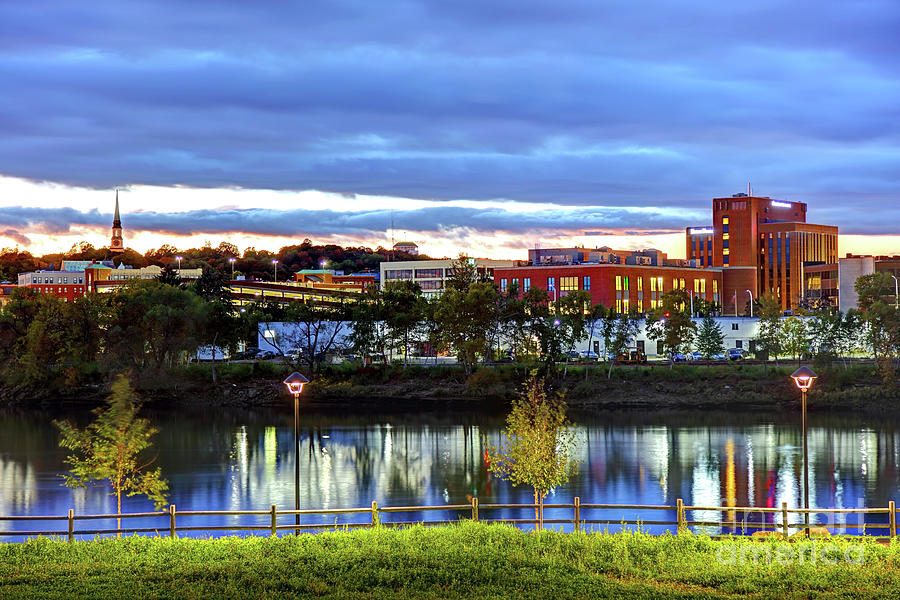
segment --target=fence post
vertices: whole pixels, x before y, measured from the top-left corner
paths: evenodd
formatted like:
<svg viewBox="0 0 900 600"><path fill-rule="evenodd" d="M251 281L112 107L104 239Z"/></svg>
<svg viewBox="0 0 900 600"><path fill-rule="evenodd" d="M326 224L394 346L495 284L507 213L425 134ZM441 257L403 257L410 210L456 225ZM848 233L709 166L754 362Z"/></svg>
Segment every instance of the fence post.
<svg viewBox="0 0 900 600"><path fill-rule="evenodd" d="M543 506L544 502L543 501L543 497L539 497L539 530L543 530L544 523Z"/></svg>
<svg viewBox="0 0 900 600"><path fill-rule="evenodd" d="M170 537L174 538L176 529L176 522L175 520L176 508L174 504L169 506L170 528Z"/></svg>
<svg viewBox="0 0 900 600"><path fill-rule="evenodd" d="M371 526L373 527L377 525L378 524L377 507L377 501L373 501L372 504L371 508L372 512L372 521Z"/></svg>
<svg viewBox="0 0 900 600"><path fill-rule="evenodd" d="M896 537L896 514L895 503L892 499L889 503L889 512L890 534L891 538Z"/></svg>
<svg viewBox="0 0 900 600"><path fill-rule="evenodd" d="M784 538L788 540L789 536L788 515L787 504L786 502L782 502L783 531Z"/></svg>
<svg viewBox="0 0 900 600"><path fill-rule="evenodd" d="M68 509L68 542L74 541L74 509Z"/></svg>
<svg viewBox="0 0 900 600"><path fill-rule="evenodd" d="M574 501L574 527L576 532L580 532L580 497L575 496Z"/></svg>
<svg viewBox="0 0 900 600"><path fill-rule="evenodd" d="M479 519L479 503L477 497L472 497L472 520L478 523Z"/></svg>
<svg viewBox="0 0 900 600"><path fill-rule="evenodd" d="M271 536L277 536L277 516L276 505L272 504L270 509L271 519Z"/></svg>
<svg viewBox="0 0 900 600"><path fill-rule="evenodd" d="M677 533L682 533L685 528L685 519L683 499L679 498L676 501L676 513L677 529Z"/></svg>

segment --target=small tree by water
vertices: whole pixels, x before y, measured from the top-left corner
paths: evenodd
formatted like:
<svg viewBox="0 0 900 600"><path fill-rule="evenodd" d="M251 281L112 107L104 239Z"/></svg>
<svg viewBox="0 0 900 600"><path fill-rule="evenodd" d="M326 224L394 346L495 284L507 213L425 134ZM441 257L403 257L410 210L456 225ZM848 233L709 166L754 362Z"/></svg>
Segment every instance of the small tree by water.
<svg viewBox="0 0 900 600"><path fill-rule="evenodd" d="M486 453L489 471L516 486L523 484L533 488L534 502L538 506L535 517L540 523L543 519L543 500L551 489L566 483L577 470L578 461L574 456L576 448L574 427L566 415L567 405L559 398L549 399L542 380L532 375L520 397L513 401L511 413L507 416L507 427L502 433L506 440L497 447L487 444Z"/></svg>
<svg viewBox="0 0 900 600"><path fill-rule="evenodd" d="M65 460L71 471L63 476L65 486L72 488L86 487L89 482L107 480L117 501L117 514L121 514L122 496L146 495L153 502L157 510L165 506L168 483L161 476L161 469L146 470L153 460L142 462L141 453L151 445L150 438L159 430L151 426L148 419L136 417L141 404L127 377L121 374L113 384L110 396L106 400L107 405L93 410L97 418L84 429L79 429L67 420L53 422L62 434L61 446L73 452ZM121 528L121 519L117 519L117 528Z"/></svg>

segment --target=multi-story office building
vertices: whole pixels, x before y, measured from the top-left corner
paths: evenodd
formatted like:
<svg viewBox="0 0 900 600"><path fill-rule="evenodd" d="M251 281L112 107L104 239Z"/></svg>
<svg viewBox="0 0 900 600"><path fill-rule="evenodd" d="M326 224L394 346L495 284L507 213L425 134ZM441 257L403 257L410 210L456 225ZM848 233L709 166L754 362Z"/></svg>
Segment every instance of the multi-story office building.
<svg viewBox="0 0 900 600"><path fill-rule="evenodd" d="M444 290L447 279L451 278L454 265L458 259L436 259L432 260L385 262L380 263L380 278L382 289L391 281L409 280L419 284L424 295L440 294ZM506 260L496 260L476 258L468 258L478 274L488 280L493 279L495 270L499 268L513 267L522 261Z"/></svg>
<svg viewBox="0 0 900 600"><path fill-rule="evenodd" d="M723 273L724 299L723 312L730 313L734 310L742 311L743 294L757 298L762 294L769 294L778 299L785 310L799 307L806 297L804 269L813 266L837 263L838 227L806 223L807 207L805 203L784 201L740 193L728 198L713 198L713 226L687 228L686 233L687 258L697 260L698 266L722 268Z"/></svg>
<svg viewBox="0 0 900 600"><path fill-rule="evenodd" d="M838 295L839 299L838 306L842 312L858 308L858 297L855 286L856 280L862 276L882 272L887 273L895 278L895 285L900 281L900 256L866 256L847 254L846 257L838 260Z"/></svg>
<svg viewBox="0 0 900 600"><path fill-rule="evenodd" d="M589 292L592 303L615 308L617 312L626 313L633 309L640 313L648 312L659 306L663 293L676 289L683 289L691 297L721 304L722 275L720 270L695 268L593 263L560 265L535 265L494 269L494 280L501 292L508 292L512 286L524 293L533 288L545 289L552 302L578 290Z"/></svg>

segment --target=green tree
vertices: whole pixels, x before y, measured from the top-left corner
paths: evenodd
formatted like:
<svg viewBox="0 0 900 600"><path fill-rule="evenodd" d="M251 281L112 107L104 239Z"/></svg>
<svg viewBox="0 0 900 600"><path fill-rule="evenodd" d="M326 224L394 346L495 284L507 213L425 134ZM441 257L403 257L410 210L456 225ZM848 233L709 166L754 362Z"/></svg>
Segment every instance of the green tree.
<svg viewBox="0 0 900 600"><path fill-rule="evenodd" d="M558 334L562 347L567 353L564 374L567 374L568 360L568 352L587 336L587 328L591 298L589 291L578 290L561 297L554 305L556 317L559 321Z"/></svg>
<svg viewBox="0 0 900 600"><path fill-rule="evenodd" d="M211 347L211 377L214 384L217 380L216 369L216 356L220 348L234 351L238 344L241 332L238 318L235 313L231 292L227 286L225 277L220 271L208 266L204 266L200 277L193 283L193 291L206 305L206 318L200 333L200 341Z"/></svg>
<svg viewBox="0 0 900 600"><path fill-rule="evenodd" d="M408 350L415 332L420 326L422 322L423 312L421 287L417 283L407 280L388 282L383 291L383 299L385 311L384 315L389 334L392 351L399 348L402 352L404 368L408 365Z"/></svg>
<svg viewBox="0 0 900 600"><path fill-rule="evenodd" d="M778 356L782 353L783 347L782 309L777 299L767 294L760 297L757 303L757 314L759 321L759 326L757 338L757 347L769 358L773 358L778 365Z"/></svg>
<svg viewBox="0 0 900 600"><path fill-rule="evenodd" d="M806 323L801 319L795 316L791 316L783 322L782 328L783 330L784 350L798 361L798 367L803 356L808 354L810 345Z"/></svg>
<svg viewBox="0 0 900 600"><path fill-rule="evenodd" d="M353 350L365 360L377 355L383 362L387 362L388 334L385 322L385 310L383 293L378 287L371 287L362 294L352 310L353 329L349 337L349 341Z"/></svg>
<svg viewBox="0 0 900 600"><path fill-rule="evenodd" d="M147 468L154 461L145 459L142 454L151 444L151 438L158 430L150 425L147 419L137 417L141 404L125 375L119 375L113 384L105 407L99 407L92 412L97 418L84 429L79 429L67 420L53 422L62 435L61 446L71 451L65 462L70 468L70 473L62 476L67 487L82 488L92 481L108 481L117 502L117 514L121 514L122 496L144 495L153 502L158 511L166 504L167 481L161 478L161 468L151 470ZM117 518L117 528L121 528L121 519Z"/></svg>
<svg viewBox="0 0 900 600"><path fill-rule="evenodd" d="M895 358L900 348L900 312L896 305L896 299L893 293L893 280L888 273L875 273L858 278L855 285L865 325L863 337L873 354L883 381L887 385L893 385L896 369Z"/></svg>
<svg viewBox="0 0 900 600"><path fill-rule="evenodd" d="M709 359L714 355L719 354L724 352L724 333L711 314L707 313L703 318L698 329L696 339L696 346L698 350L704 358Z"/></svg>
<svg viewBox="0 0 900 600"><path fill-rule="evenodd" d="M155 278L161 283L176 287L181 287L183 283L181 278L179 272L174 269L171 262L167 262L163 267L161 273Z"/></svg>
<svg viewBox="0 0 900 600"><path fill-rule="evenodd" d="M664 350L670 356L670 369L674 363L674 354L686 351L692 343L696 330L696 326L691 319L686 307L689 301L688 293L684 290L678 289L664 293L660 302L660 306L652 311L647 319L647 337L656 342L662 341Z"/></svg>
<svg viewBox="0 0 900 600"><path fill-rule="evenodd" d="M524 392L514 401L506 422L507 427L502 433L506 440L498 446L491 445L485 440L488 470L500 478L509 481L515 486L522 484L529 486L533 489L537 521L543 521L543 500L551 489L566 483L576 471L579 461L575 458L576 446L574 426L568 421L566 404L561 398L549 399L543 382L533 374L526 384Z"/></svg>
<svg viewBox="0 0 900 600"><path fill-rule="evenodd" d="M441 296L435 314L435 320L438 325L441 336L442 347L456 351L465 369L466 374L471 374L472 365L481 357L487 357L491 349L491 335L496 319L497 301L499 293L493 283L478 281L470 284L466 291L461 291L451 286Z"/></svg>
<svg viewBox="0 0 900 600"><path fill-rule="evenodd" d="M634 309L627 314L617 314L612 330L608 351L615 356L609 360L609 366L607 378L611 380L611 373L617 357L627 354L631 341L639 334L641 317Z"/></svg>

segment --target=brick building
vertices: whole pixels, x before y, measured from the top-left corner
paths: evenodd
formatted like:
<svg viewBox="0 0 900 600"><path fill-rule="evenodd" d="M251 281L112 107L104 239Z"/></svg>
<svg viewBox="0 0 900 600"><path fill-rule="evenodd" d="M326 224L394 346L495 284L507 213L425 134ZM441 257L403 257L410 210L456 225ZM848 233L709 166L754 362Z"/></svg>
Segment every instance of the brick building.
<svg viewBox="0 0 900 600"><path fill-rule="evenodd" d="M511 286L516 286L522 294L532 288L546 289L551 300L556 300L574 291L582 290L590 292L592 304L600 303L624 313L633 308L642 314L658 307L663 293L676 289L684 289L693 297L721 304L722 270L712 269L601 263L583 263L581 264L547 265L495 268L493 274L494 281L502 292L508 291Z"/></svg>
<svg viewBox="0 0 900 600"><path fill-rule="evenodd" d="M806 222L807 207L805 203L783 201L740 193L728 198L713 198L713 226L686 228L686 251L688 259L696 260L699 266L723 268L723 287L734 292L729 296L726 292L723 313L742 310L741 294L757 298L762 294L769 294L778 299L785 310L799 307L806 300L804 269L822 265L837 265L838 230L836 226L811 224ZM753 280L748 280L746 268L752 268L756 274Z"/></svg>

